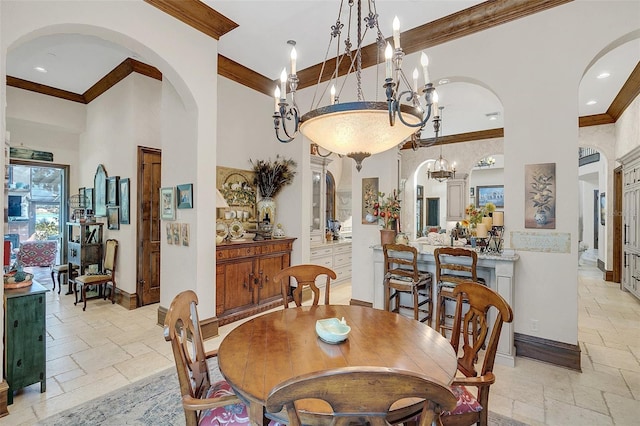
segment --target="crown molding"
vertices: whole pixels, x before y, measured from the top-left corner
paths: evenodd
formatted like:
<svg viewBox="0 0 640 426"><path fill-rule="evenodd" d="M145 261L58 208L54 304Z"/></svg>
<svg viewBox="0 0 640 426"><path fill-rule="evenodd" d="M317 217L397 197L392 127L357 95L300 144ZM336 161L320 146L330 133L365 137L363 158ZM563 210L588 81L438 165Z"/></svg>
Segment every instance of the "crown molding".
<svg viewBox="0 0 640 426"><path fill-rule="evenodd" d="M238 26L235 22L198 0L144 0L144 1L201 32L217 40L222 36Z"/></svg>
<svg viewBox="0 0 640 426"><path fill-rule="evenodd" d="M143 63L131 58L127 58L110 72L82 94L71 92L32 82L14 77L7 76L6 81L7 86L23 89L50 96L85 104L89 103L105 92L133 72L135 72L157 80L162 80L162 74L157 68Z"/></svg>

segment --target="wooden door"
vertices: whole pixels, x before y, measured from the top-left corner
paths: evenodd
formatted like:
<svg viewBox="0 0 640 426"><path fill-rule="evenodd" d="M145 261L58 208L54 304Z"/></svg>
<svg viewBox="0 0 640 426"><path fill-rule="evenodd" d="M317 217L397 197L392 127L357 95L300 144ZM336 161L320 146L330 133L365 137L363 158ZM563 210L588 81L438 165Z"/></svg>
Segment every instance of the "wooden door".
<svg viewBox="0 0 640 426"><path fill-rule="evenodd" d="M622 273L622 257L623 249L622 232L622 166L620 166L614 170L614 182L613 186L614 192L614 198L613 203L614 211L612 216L613 218L613 281L617 283L621 283Z"/></svg>
<svg viewBox="0 0 640 426"><path fill-rule="evenodd" d="M161 233L159 211L159 191L161 184L161 151L157 149L144 147L138 147L138 164L137 207L137 284L137 305L142 306L160 302L160 262L161 256L160 245Z"/></svg>

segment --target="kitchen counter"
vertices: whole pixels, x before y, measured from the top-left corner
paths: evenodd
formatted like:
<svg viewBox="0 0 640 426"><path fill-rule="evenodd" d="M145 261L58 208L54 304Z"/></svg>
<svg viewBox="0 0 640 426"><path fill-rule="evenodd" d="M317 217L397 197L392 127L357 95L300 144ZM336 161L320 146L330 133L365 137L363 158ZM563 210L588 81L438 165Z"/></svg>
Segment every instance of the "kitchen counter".
<svg viewBox="0 0 640 426"><path fill-rule="evenodd" d="M484 279L488 286L499 293L515 311L514 307L515 273L515 266L519 258L519 254L478 253L477 275ZM503 324L496 357L496 362L514 367L515 363L514 330L513 322ZM373 252L374 268L373 292L374 296L373 307L380 309L384 308L383 284L384 272L384 257L381 244L372 247ZM432 272L433 276L433 294L437 295L437 285L435 281L435 259L433 253L437 246L429 245L414 241L409 244L419 249L418 260L418 266L420 270ZM495 315L490 312L490 322Z"/></svg>

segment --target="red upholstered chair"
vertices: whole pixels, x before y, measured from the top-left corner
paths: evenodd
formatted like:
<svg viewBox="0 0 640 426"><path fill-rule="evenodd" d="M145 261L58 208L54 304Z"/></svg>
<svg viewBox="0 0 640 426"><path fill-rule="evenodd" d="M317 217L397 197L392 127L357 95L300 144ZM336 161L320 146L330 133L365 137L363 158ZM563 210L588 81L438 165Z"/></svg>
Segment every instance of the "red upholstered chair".
<svg viewBox="0 0 640 426"><path fill-rule="evenodd" d="M42 266L53 267L56 262L56 258L58 247L57 241L53 240L44 240L42 241L37 240L33 241L24 241L20 246L17 256L17 260L23 267L36 266Z"/></svg>
<svg viewBox="0 0 640 426"><path fill-rule="evenodd" d="M511 307L498 293L482 284L474 281L466 281L458 284L452 289L453 295L457 300L456 310L452 332L451 344L458 355L458 372L464 377L456 377L452 384L452 389L458 400L457 406L454 410L442 413L441 419L444 425L465 425L477 424L481 426L488 426L489 398L490 385L496 381L493 369L499 338L503 323L510 323L513 319L513 313ZM477 370L476 362L487 336L489 336L482 364ZM475 338L467 333L462 333L461 330L468 330L472 324L476 324L479 335ZM488 313L491 308L496 311L495 320L490 327ZM463 299L467 301L469 309L463 314Z"/></svg>
<svg viewBox="0 0 640 426"><path fill-rule="evenodd" d="M204 425L222 425L231 426L239 424L249 425L249 418L247 408L232 391L230 386L225 380L212 384L207 360L217 356L217 351L205 352L197 310L198 299L196 294L190 290L180 293L174 298L166 315L164 333L165 340L171 342L178 377L187 426Z"/></svg>

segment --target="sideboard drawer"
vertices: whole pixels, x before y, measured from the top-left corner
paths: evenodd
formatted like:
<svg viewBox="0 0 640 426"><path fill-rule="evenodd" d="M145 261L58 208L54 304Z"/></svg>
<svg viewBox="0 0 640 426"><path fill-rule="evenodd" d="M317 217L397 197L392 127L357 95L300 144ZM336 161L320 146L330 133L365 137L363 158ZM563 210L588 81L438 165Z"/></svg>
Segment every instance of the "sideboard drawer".
<svg viewBox="0 0 640 426"><path fill-rule="evenodd" d="M332 255L332 247L324 248L318 247L320 248L312 248L310 252L310 258L313 259L320 257L328 256Z"/></svg>

